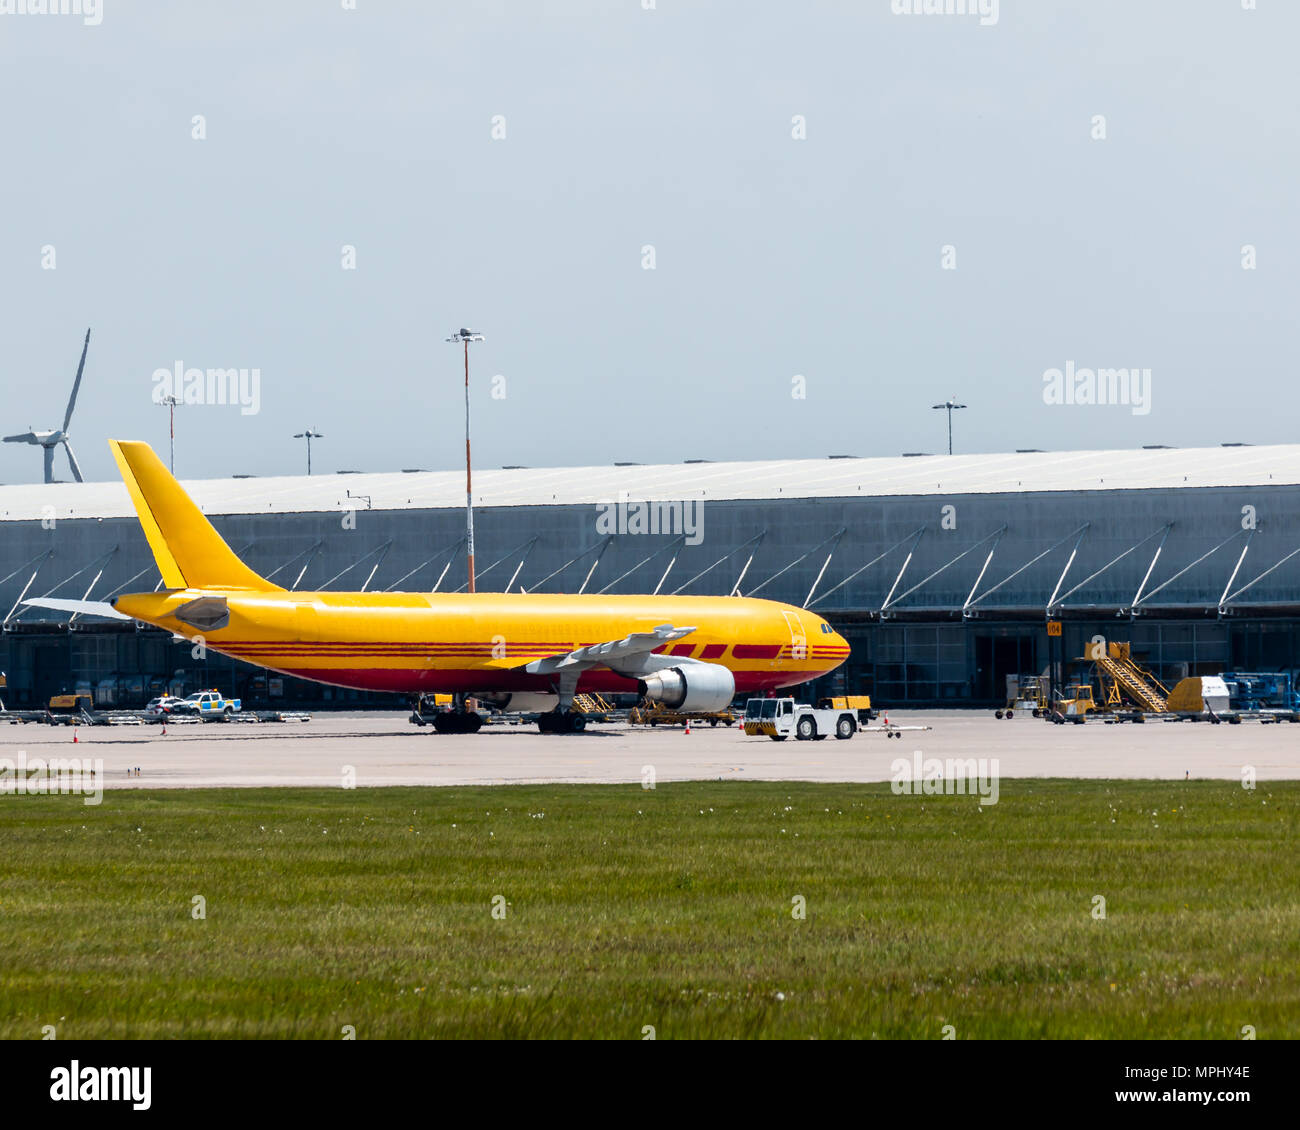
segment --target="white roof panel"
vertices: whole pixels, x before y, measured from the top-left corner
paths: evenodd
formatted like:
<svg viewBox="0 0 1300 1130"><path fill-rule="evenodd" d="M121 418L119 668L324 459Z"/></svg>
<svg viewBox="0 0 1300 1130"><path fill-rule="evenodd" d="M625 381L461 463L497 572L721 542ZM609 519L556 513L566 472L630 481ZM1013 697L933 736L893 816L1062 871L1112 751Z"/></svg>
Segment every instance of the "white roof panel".
<svg viewBox="0 0 1300 1130"><path fill-rule="evenodd" d="M596 504L617 499L622 491L633 500L745 500L1146 489L1300 484L1300 444L1268 446L822 459L625 466L475 470L476 507ZM205 513L218 515L341 511L359 504L345 493L369 496L375 510L460 508L464 503L464 470L434 472L345 474L185 481L184 486ZM0 485L0 521L134 516L124 485L116 482Z"/></svg>

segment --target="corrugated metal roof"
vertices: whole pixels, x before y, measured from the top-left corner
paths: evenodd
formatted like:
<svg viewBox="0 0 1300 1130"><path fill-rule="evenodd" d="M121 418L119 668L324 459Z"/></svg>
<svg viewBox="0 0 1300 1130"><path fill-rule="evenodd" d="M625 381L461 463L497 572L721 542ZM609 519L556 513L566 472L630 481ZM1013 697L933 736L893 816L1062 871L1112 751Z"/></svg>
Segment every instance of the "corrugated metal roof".
<svg viewBox="0 0 1300 1130"><path fill-rule="evenodd" d="M745 500L1147 489L1300 484L1300 445L864 458L494 470L475 470L475 503L480 507L598 504L625 493L634 500ZM185 481L186 489L205 512L216 515L337 511L366 504L346 495L367 495L376 510L457 508L464 505L463 470L429 472L328 475ZM120 482L0 486L0 521L134 516L126 491Z"/></svg>

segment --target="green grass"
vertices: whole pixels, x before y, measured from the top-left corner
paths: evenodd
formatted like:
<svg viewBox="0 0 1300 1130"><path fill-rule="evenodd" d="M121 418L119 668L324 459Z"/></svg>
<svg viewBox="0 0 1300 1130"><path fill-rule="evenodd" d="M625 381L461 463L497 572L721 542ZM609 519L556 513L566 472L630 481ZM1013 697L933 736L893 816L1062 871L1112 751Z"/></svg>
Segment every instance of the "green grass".
<svg viewBox="0 0 1300 1130"><path fill-rule="evenodd" d="M1000 804L982 808L972 797L895 797L886 785L712 783L431 789L154 791L110 792L98 808L71 797L0 797L0 1037L35 1038L51 1023L60 1037L339 1037L347 1024L361 1037L639 1037L652 1024L660 1037L938 1037L949 1023L958 1037L1237 1037L1249 1023L1261 1038L1300 1037L1300 783L1104 782L1003 781ZM1104 921L1091 916L1094 894L1108 900ZM492 918L493 895L508 900L504 921ZM794 895L806 898L806 920L791 917ZM206 919L192 918L192 896L206 898Z"/></svg>

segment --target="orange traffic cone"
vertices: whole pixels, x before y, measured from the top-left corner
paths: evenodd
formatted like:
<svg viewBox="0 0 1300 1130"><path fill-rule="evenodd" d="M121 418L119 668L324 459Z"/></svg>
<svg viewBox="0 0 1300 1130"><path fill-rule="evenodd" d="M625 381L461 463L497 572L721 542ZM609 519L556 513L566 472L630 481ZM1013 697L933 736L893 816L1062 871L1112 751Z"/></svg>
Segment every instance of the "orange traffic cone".
<svg viewBox="0 0 1300 1130"><path fill-rule="evenodd" d="M688 717L685 724L684 730L684 734L688 736L690 735L690 718Z"/></svg>
<svg viewBox="0 0 1300 1130"><path fill-rule="evenodd" d="M76 744L78 743L78 731L76 726L74 726L74 730L73 743Z"/></svg>

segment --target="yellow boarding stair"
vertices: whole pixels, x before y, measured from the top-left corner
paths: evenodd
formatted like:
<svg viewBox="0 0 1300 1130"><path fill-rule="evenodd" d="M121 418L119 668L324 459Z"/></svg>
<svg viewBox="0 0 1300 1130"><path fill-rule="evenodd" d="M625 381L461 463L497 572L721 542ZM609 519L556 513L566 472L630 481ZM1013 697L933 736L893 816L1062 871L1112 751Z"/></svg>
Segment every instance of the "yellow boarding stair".
<svg viewBox="0 0 1300 1130"><path fill-rule="evenodd" d="M1106 699L1108 704L1118 704L1117 688L1122 688L1137 704L1150 713L1167 713L1169 692L1154 675L1140 667L1131 657L1131 645L1127 643L1108 643L1106 649L1106 654L1095 657L1094 662L1105 678L1109 678L1112 685Z"/></svg>
<svg viewBox="0 0 1300 1130"><path fill-rule="evenodd" d="M573 700L573 708L584 714L606 715L614 708L598 694L583 693L575 696Z"/></svg>

